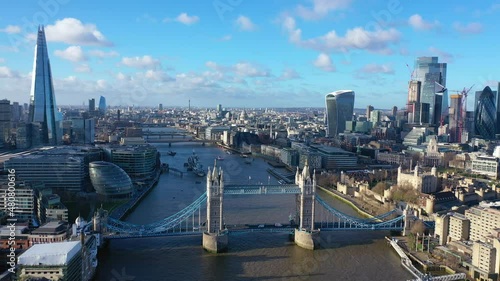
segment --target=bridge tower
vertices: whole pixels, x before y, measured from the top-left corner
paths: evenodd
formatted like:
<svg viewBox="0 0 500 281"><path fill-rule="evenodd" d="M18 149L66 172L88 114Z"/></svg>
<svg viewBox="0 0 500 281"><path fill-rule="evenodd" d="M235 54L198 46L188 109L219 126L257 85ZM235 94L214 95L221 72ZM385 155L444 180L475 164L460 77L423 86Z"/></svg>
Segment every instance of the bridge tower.
<svg viewBox="0 0 500 281"><path fill-rule="evenodd" d="M406 207L404 211L403 210L404 221L403 236L407 236L410 232L413 225L413 221L415 220L414 212L412 208L409 207L409 205L406 205Z"/></svg>
<svg viewBox="0 0 500 281"><path fill-rule="evenodd" d="M224 182L222 167L218 172L215 164L212 171L208 167L207 180L207 228L203 235L203 247L206 251L219 253L227 250L228 242L228 237L223 220L223 204Z"/></svg>
<svg viewBox="0 0 500 281"><path fill-rule="evenodd" d="M102 206L100 208L96 210L92 219L92 223L93 231L96 232L97 242L97 246L99 247L103 246L104 243L103 238L104 234L108 231L107 227L108 219L108 211L103 209Z"/></svg>
<svg viewBox="0 0 500 281"><path fill-rule="evenodd" d="M319 230L314 230L315 214L315 203L316 181L315 170L311 179L309 168L307 160L301 174L297 168L295 179L295 182L299 187L301 191L300 197L299 224L299 228L295 230L294 240L297 245L303 248L313 250L319 246Z"/></svg>

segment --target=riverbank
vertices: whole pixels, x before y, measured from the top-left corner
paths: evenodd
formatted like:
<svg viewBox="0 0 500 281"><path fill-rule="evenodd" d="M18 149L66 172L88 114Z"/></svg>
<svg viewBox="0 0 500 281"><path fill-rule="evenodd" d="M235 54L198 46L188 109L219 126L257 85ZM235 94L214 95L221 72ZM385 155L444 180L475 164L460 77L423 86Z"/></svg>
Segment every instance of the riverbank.
<svg viewBox="0 0 500 281"><path fill-rule="evenodd" d="M353 208L356 212L366 218L372 218L375 216L367 212L357 205L357 203L350 200L346 198L341 194L337 191L319 186L316 186L325 192L331 195L337 199L348 205Z"/></svg>
<svg viewBox="0 0 500 281"><path fill-rule="evenodd" d="M155 177L151 183L145 188L144 188L132 197L129 201L113 209L109 215L111 217L120 220L124 219L128 215L129 215L143 198L157 185L161 174L160 170L159 169L156 173Z"/></svg>

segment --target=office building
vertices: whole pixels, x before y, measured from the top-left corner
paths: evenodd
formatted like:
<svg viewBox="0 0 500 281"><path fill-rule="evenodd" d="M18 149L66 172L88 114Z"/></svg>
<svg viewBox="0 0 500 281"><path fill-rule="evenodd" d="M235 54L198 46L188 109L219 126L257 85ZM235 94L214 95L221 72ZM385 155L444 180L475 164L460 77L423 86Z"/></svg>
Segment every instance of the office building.
<svg viewBox="0 0 500 281"><path fill-rule="evenodd" d="M36 217L36 208L35 203L36 199L35 197L36 192L30 183L26 183L23 181L15 181L15 210L13 218L15 218L20 222L26 222L33 225L33 221ZM0 182L0 210L6 213L13 213L8 210L12 209L10 205L9 196L8 197L9 190L8 181Z"/></svg>
<svg viewBox="0 0 500 281"><path fill-rule="evenodd" d="M283 148L281 151L280 158L283 163L289 166L293 167L298 166L299 162L299 152L297 149L289 148Z"/></svg>
<svg viewBox="0 0 500 281"><path fill-rule="evenodd" d="M351 121L353 118L354 103L355 99L355 95L354 91L348 90L341 90L339 91L333 92L326 95L326 129L327 137L337 137L339 133L343 133L345 129L346 121Z"/></svg>
<svg viewBox="0 0 500 281"><path fill-rule="evenodd" d="M472 262L474 275L477 277L482 277L475 280L491 280L492 275L495 275L495 264L497 248L496 250L493 245L483 242L477 241L473 244L472 251ZM496 278L493 279L496 280Z"/></svg>
<svg viewBox="0 0 500 281"><path fill-rule="evenodd" d="M62 128L60 123L62 120L62 114L57 110L51 70L46 41L45 34L43 26L38 28L37 41L35 48L35 57L32 74L32 85L30 97L29 120L30 123L40 123L41 127L41 143L49 145L56 145L62 143Z"/></svg>
<svg viewBox="0 0 500 281"><path fill-rule="evenodd" d="M370 120L371 113L374 109L374 107L370 105L368 105L366 109L366 119L369 120Z"/></svg>
<svg viewBox="0 0 500 281"><path fill-rule="evenodd" d="M106 113L107 107L106 102L106 98L104 96L100 96L99 105L99 112L101 115L105 115Z"/></svg>
<svg viewBox="0 0 500 281"><path fill-rule="evenodd" d="M10 101L6 99L2 99L4 100L0 100L0 145L8 141L10 135L12 112Z"/></svg>
<svg viewBox="0 0 500 281"><path fill-rule="evenodd" d="M450 95L450 102L451 100L449 111L449 131L450 135L449 142L461 142L462 132L464 126L463 115L462 100L463 96L460 94Z"/></svg>
<svg viewBox="0 0 500 281"><path fill-rule="evenodd" d="M409 82L408 93L407 109L408 115L408 123L413 124L417 123L418 125L420 122L420 94L422 81L413 80Z"/></svg>
<svg viewBox="0 0 500 281"><path fill-rule="evenodd" d="M46 244L39 244L32 247L18 257L18 261L17 280L82 280L82 244L78 241L72 241L70 242L65 242Z"/></svg>
<svg viewBox="0 0 500 281"><path fill-rule="evenodd" d="M449 222L449 227L448 242L453 241L464 241L469 239L470 227L470 220L468 219L463 215L459 213L453 213L450 215Z"/></svg>
<svg viewBox="0 0 500 281"><path fill-rule="evenodd" d="M475 114L474 121L475 134L480 137L486 139L494 139L496 131L496 116L497 112L495 102L495 95L489 86L487 86L480 92L476 92Z"/></svg>
<svg viewBox="0 0 500 281"><path fill-rule="evenodd" d="M38 244L54 243L66 241L70 236L71 229L69 224L64 221L51 221L42 225L33 231L28 235L28 239L31 246Z"/></svg>
<svg viewBox="0 0 500 281"><path fill-rule="evenodd" d="M310 146L321 156L322 164L323 169L330 170L340 170L353 169L357 167L357 163L358 159L356 153L349 152L337 147L327 146Z"/></svg>
<svg viewBox="0 0 500 281"><path fill-rule="evenodd" d="M21 121L23 114L23 109L21 105L20 106L18 102L13 102L12 107L12 120L13 122L17 122Z"/></svg>
<svg viewBox="0 0 500 281"><path fill-rule="evenodd" d="M91 99L89 99L89 110L88 108L89 113L93 113L94 112L96 108L95 103L95 99L93 98Z"/></svg>
<svg viewBox="0 0 500 281"><path fill-rule="evenodd" d="M104 147L107 161L116 164L128 174L133 183L149 181L154 179L155 175L159 168L160 164L160 155L156 147L149 145L135 145L133 146L108 146Z"/></svg>
<svg viewBox="0 0 500 281"><path fill-rule="evenodd" d="M497 179L498 177L500 165L499 164L498 158L497 158L493 156L482 155L477 157L475 158L477 159L472 160L471 171L472 173L477 174L485 175L492 179Z"/></svg>
<svg viewBox="0 0 500 281"><path fill-rule="evenodd" d="M23 155L11 158L4 163L5 169L15 169L17 177L21 180L40 182L44 183L46 187L56 189L63 191L82 191L87 190L91 187L88 172L88 163L94 161L101 160L102 154L102 150L91 147L74 147L59 147L39 150L27 155Z"/></svg>
<svg viewBox="0 0 500 281"><path fill-rule="evenodd" d="M160 103L158 107L159 112L160 111L163 111L163 104Z"/></svg>
<svg viewBox="0 0 500 281"><path fill-rule="evenodd" d="M436 105L436 82L446 87L446 83L447 63L438 63L438 57L418 57L415 62L415 80L420 81L421 83L420 98L420 102L423 103L429 104L429 117L428 122L423 122L421 123L439 124L442 110L447 108L448 104L446 90L438 100L442 100L440 104Z"/></svg>
<svg viewBox="0 0 500 281"><path fill-rule="evenodd" d="M476 206L472 207L465 211L465 216L469 219L470 223L470 235L469 240L474 241L485 241L485 237L490 235L492 230L500 228L500 210L492 208Z"/></svg>

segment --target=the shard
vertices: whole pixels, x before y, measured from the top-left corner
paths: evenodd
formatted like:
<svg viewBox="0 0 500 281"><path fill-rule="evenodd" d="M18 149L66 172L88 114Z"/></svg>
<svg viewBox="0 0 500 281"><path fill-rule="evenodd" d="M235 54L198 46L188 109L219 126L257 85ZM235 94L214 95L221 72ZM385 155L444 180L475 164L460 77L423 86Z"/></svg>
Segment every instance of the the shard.
<svg viewBox="0 0 500 281"><path fill-rule="evenodd" d="M45 34L43 25L38 30L34 56L34 62L32 74L32 81L30 97L29 121L33 123L39 123L41 128L40 137L41 144L52 145L60 144L62 131L60 126L61 116L57 109L56 104L53 85L51 70Z"/></svg>

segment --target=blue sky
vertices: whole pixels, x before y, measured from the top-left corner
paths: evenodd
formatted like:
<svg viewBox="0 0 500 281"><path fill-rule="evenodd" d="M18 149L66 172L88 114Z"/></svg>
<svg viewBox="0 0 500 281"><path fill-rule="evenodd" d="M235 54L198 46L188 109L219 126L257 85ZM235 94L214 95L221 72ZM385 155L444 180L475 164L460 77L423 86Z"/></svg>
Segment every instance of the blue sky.
<svg viewBox="0 0 500 281"><path fill-rule="evenodd" d="M378 108L404 107L407 96L407 84L417 56L439 56L441 62L448 62L447 88L458 91L474 84L473 92L489 85L495 90L499 76L497 51L500 40L496 16L500 13L500 0L479 1L327 0L259 0L111 1L42 0L38 1L14 1L2 7L0 24L0 96L14 101L29 102L35 31L39 24L45 24L57 103L63 105L80 105L103 94L111 105L142 105L187 106L189 98L192 106L215 107L219 102L225 107L323 107L326 93L342 89L353 89L356 94L355 107L362 108L370 104Z"/></svg>

